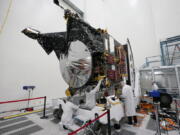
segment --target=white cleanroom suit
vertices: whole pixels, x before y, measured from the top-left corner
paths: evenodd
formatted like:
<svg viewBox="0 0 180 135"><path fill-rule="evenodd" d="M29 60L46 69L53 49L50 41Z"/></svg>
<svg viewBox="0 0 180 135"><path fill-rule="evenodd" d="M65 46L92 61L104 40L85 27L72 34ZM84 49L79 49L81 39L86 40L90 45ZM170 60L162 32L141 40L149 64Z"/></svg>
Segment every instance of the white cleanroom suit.
<svg viewBox="0 0 180 135"><path fill-rule="evenodd" d="M62 107L63 111L63 114L62 115L60 124L64 125L65 126L67 127L65 128L70 128L73 124L73 118L72 118L74 113L78 110L78 106L77 106L72 103L68 101L65 103L61 100L61 103L60 103Z"/></svg>
<svg viewBox="0 0 180 135"><path fill-rule="evenodd" d="M158 85L154 82L152 86L152 90L158 90L159 89Z"/></svg>
<svg viewBox="0 0 180 135"><path fill-rule="evenodd" d="M96 99L95 95L96 97L96 92L99 90L102 80L100 80L95 88L89 92L86 92L86 102L84 106L83 104L84 108L90 109L90 110L94 108L96 105Z"/></svg>
<svg viewBox="0 0 180 135"><path fill-rule="evenodd" d="M122 92L122 96L125 100L124 105L125 103L125 115L128 116L134 116L136 114L135 107L136 109L135 105L134 101L135 103L132 87L130 86L125 84L123 87Z"/></svg>

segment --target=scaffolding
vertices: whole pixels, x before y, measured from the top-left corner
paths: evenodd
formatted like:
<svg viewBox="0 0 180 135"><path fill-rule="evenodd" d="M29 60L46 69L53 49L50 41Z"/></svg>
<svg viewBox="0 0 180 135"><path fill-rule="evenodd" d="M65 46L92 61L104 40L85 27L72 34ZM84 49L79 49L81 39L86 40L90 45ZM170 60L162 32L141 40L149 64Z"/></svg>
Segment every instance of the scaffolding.
<svg viewBox="0 0 180 135"><path fill-rule="evenodd" d="M161 55L146 57L145 62L142 66L142 68L146 68L161 66L167 66L176 65L180 64L180 36L174 36L176 37L171 37L166 39L166 40L160 42L161 54Z"/></svg>
<svg viewBox="0 0 180 135"><path fill-rule="evenodd" d="M161 55L157 55L157 56L146 57L145 59L145 63L143 64L142 68L152 67L156 67L162 65L162 59Z"/></svg>
<svg viewBox="0 0 180 135"><path fill-rule="evenodd" d="M160 42L161 51L162 59L162 65L168 66L171 65L175 65L180 64L180 36L176 36L174 37L168 38L165 40Z"/></svg>

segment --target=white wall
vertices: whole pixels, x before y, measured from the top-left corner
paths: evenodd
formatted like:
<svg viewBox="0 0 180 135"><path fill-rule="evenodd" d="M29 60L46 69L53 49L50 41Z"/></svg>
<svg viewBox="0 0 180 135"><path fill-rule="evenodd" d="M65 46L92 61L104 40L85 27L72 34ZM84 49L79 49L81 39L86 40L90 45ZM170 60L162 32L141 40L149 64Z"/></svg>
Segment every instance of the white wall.
<svg viewBox="0 0 180 135"><path fill-rule="evenodd" d="M105 9L105 4L103 0L85 0L85 5L86 7L84 13L85 11L85 20L91 25L96 28L106 28L106 24L105 19L107 10L106 12ZM109 8L108 12L110 10Z"/></svg>
<svg viewBox="0 0 180 135"><path fill-rule="evenodd" d="M76 5L80 10L84 11L85 9L85 0L70 0L74 5L75 3L75 7Z"/></svg>
<svg viewBox="0 0 180 135"><path fill-rule="evenodd" d="M135 62L136 66L139 67L145 62L145 57L159 54L159 48L156 42L155 31L154 24L152 16L151 7L149 0L113 0L115 1L109 0L87 0L86 18L89 23L96 27L101 27L107 29L109 33L117 39L121 43L126 43L126 39L129 38L132 45L132 49L134 54Z"/></svg>
<svg viewBox="0 0 180 135"><path fill-rule="evenodd" d="M28 93L22 90L22 86L27 85L35 85L36 87L33 93L34 97L42 96L46 96L49 98L55 98L65 96L64 92L67 86L60 74L59 63L54 53L54 52L48 56L43 50L37 42L27 37L21 33L21 30L28 26L32 26L36 28L42 32L47 32L66 31L66 25L65 21L63 17L64 14L62 10L55 5L49 0L13 0L8 19L4 29L0 37L0 101L18 99L26 98ZM0 0L0 23L3 20L7 10L9 0Z"/></svg>
<svg viewBox="0 0 180 135"><path fill-rule="evenodd" d="M157 41L158 42L162 39L169 37L176 36L176 35L180 35L180 4L180 0L151 0L152 4L152 8L153 14L156 33Z"/></svg>

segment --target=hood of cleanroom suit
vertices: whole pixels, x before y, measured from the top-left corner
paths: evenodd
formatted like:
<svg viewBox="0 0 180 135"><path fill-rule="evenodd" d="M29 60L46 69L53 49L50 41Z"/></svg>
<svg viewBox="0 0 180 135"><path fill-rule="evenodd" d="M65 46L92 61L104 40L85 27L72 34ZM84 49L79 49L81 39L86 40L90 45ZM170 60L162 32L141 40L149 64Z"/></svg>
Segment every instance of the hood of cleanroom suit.
<svg viewBox="0 0 180 135"><path fill-rule="evenodd" d="M135 108L135 102L134 104L135 101L133 93L132 87L128 85L125 85L122 90L122 97L125 98L125 112L126 116L134 116L136 114L135 110L136 106Z"/></svg>

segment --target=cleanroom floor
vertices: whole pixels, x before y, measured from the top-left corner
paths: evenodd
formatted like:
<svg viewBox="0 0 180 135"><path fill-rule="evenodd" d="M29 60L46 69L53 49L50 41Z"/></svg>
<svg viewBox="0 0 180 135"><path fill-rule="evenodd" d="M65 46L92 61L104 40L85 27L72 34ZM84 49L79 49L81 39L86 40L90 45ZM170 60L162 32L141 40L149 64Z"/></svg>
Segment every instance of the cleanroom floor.
<svg viewBox="0 0 180 135"><path fill-rule="evenodd" d="M60 129L59 125L59 121L58 121L53 118L52 109L53 108L49 108L46 113L48 117L47 119L40 119L41 115L42 117L42 112L36 113L33 114L20 117L12 118L14 119L2 120L0 122L0 135L31 135L29 134L36 135L67 135L69 132L66 130ZM155 122L151 119L149 115L147 115L143 120L140 127L136 127L125 124L123 125L119 134L116 134L117 135L155 135L156 131L156 126ZM178 131L170 131L169 130L168 135L178 135ZM115 135L115 133L114 134L112 130L112 135ZM162 133L162 135L166 134L164 133Z"/></svg>

